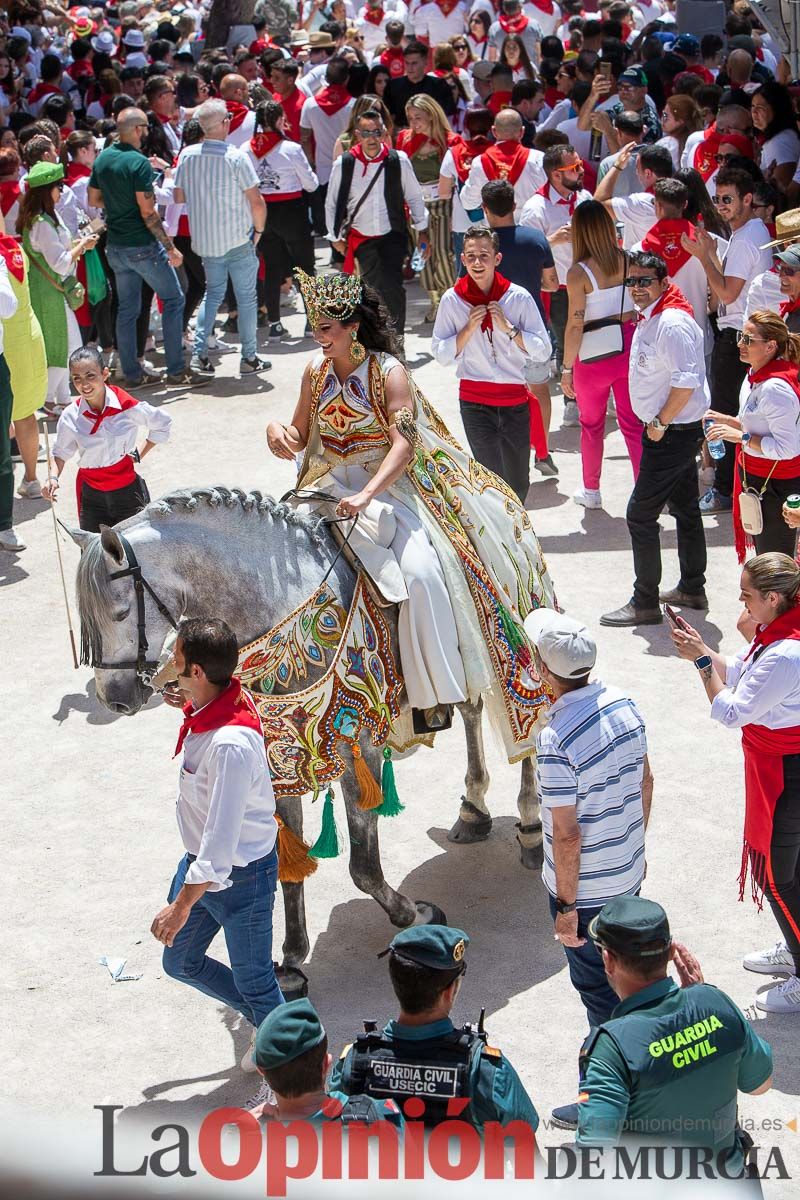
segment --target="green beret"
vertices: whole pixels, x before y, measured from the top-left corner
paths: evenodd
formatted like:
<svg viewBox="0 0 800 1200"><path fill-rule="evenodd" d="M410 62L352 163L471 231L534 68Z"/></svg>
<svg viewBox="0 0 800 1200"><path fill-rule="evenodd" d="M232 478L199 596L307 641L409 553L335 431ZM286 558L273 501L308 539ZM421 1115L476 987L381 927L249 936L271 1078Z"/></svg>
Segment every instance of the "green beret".
<svg viewBox="0 0 800 1200"><path fill-rule="evenodd" d="M426 924L407 928L396 935L385 952L414 962L425 967L441 970L450 970L463 967L465 951L470 939L461 929L439 924Z"/></svg>
<svg viewBox="0 0 800 1200"><path fill-rule="evenodd" d="M292 1061L307 1051L319 1045L325 1036L325 1031L313 1006L306 997L279 1005L258 1026L253 1057L257 1066L263 1069L271 1069Z"/></svg>
<svg viewBox="0 0 800 1200"><path fill-rule="evenodd" d="M591 938L602 947L632 957L649 957L663 953L671 944L670 928L665 911L659 904L639 896L620 896L606 903L599 913L591 922L588 930Z"/></svg>
<svg viewBox="0 0 800 1200"><path fill-rule="evenodd" d="M64 169L62 163L53 163L45 161L40 161L33 166L27 175L26 185L29 189L54 184L64 179Z"/></svg>

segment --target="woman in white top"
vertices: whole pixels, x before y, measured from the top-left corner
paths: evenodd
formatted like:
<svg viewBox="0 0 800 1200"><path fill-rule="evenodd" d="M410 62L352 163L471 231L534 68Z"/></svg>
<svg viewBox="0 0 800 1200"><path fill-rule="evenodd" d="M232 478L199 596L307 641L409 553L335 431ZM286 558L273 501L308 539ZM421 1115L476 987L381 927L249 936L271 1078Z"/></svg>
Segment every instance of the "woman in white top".
<svg viewBox="0 0 800 1200"><path fill-rule="evenodd" d="M739 560L744 561L747 545L754 545L757 554L776 551L794 556L796 548L796 532L788 527L782 517L782 507L786 497L800 492L800 384L797 377L800 360L800 336L789 331L783 318L765 309L750 314L739 337L739 356L750 368L741 390L738 418L711 410L705 416L713 422L706 432L707 441L723 440L736 445L736 472L734 480L734 526ZM763 530L749 539L742 528L737 498L742 489L755 489L760 495Z"/></svg>
<svg viewBox="0 0 800 1200"><path fill-rule="evenodd" d="M688 137L702 128L702 114L692 97L678 94L668 98L661 116L661 122L664 135L656 144L664 146L670 150L675 171L679 168Z"/></svg>
<svg viewBox="0 0 800 1200"><path fill-rule="evenodd" d="M244 148L254 166L259 182L259 188L268 208L267 223L257 248L265 266L264 295L271 337L281 337L286 331L280 320L281 285L298 266L310 275L314 274L314 245L309 213L309 196L319 187L319 181L299 144L286 137L286 117L280 104L269 100L258 106L256 117L256 132Z"/></svg>
<svg viewBox="0 0 800 1200"><path fill-rule="evenodd" d="M580 422L583 484L574 495L575 502L588 508L601 508L600 478L602 465L605 422L609 391L613 390L618 425L626 444L636 479L641 457L642 424L633 412L628 387L628 364L634 328L633 306L625 287L627 257L618 245L613 219L601 202L588 200L576 206L572 219L573 265L567 273L568 307L561 385L565 400L576 400ZM604 347L589 346L599 338L603 340L609 356L587 361ZM604 330L597 330L595 322L604 322Z"/></svg>
<svg viewBox="0 0 800 1200"><path fill-rule="evenodd" d="M478 10L471 13L468 23L466 38L475 61L494 61L497 57L497 51L490 42L488 35L492 20L491 16L484 10Z"/></svg>
<svg viewBox="0 0 800 1200"><path fill-rule="evenodd" d="M791 185L800 156L800 138L797 131L797 120L789 90L773 80L764 84L753 93L751 108L752 121L761 145L760 167L764 175L783 192Z"/></svg>
<svg viewBox="0 0 800 1200"><path fill-rule="evenodd" d="M783 937L774 947L745 956L744 968L768 975L787 975L787 979L758 996L756 1006L766 1012L800 1013L800 607L800 568L793 558L774 552L751 558L741 572L741 598L746 610L739 622L739 630L752 639L749 646L731 659L706 647L697 631L681 619L671 634L680 657L694 662L711 703L711 718L730 729L741 729L745 763L745 826L740 878L740 900L743 896L749 870L751 893L759 907L766 893Z"/></svg>

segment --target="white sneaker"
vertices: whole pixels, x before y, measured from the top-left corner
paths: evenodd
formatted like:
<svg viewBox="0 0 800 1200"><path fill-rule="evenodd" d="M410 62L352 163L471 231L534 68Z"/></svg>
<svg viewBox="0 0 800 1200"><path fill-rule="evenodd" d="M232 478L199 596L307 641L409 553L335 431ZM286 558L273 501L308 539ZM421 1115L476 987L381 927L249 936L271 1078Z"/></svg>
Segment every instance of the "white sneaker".
<svg viewBox="0 0 800 1200"><path fill-rule="evenodd" d="M266 1080L263 1080L258 1092L246 1103L245 1107L249 1112L266 1104L276 1106L276 1097L274 1092Z"/></svg>
<svg viewBox="0 0 800 1200"><path fill-rule="evenodd" d="M0 531L0 548L12 552L18 552L28 548L25 542L20 539L13 528L5 531Z"/></svg>
<svg viewBox="0 0 800 1200"><path fill-rule="evenodd" d="M250 1042L247 1050L241 1059L240 1066L245 1073L257 1073L257 1068L253 1058L253 1054L255 1047L256 1037L257 1031L255 1026L252 1031Z"/></svg>
<svg viewBox="0 0 800 1200"><path fill-rule="evenodd" d="M795 971L794 962L785 941L781 940L773 947L747 955L743 960L743 967L752 972L776 975L778 974L793 975Z"/></svg>
<svg viewBox="0 0 800 1200"><path fill-rule="evenodd" d="M33 480L27 481L23 479L17 488L17 493L20 497L27 498L40 498L42 494L41 486L38 480L34 478Z"/></svg>
<svg viewBox="0 0 800 1200"><path fill-rule="evenodd" d="M583 487L579 487L573 495L574 502L588 509L602 509L602 498L600 490L587 489Z"/></svg>
<svg viewBox="0 0 800 1200"><path fill-rule="evenodd" d="M227 342L213 334L207 338L206 349L206 353L223 354L230 353L239 349L239 347Z"/></svg>
<svg viewBox="0 0 800 1200"><path fill-rule="evenodd" d="M765 1012L785 1014L800 1013L800 978L794 974L756 999L756 1007Z"/></svg>
<svg viewBox="0 0 800 1200"><path fill-rule="evenodd" d="M564 415L562 421L562 428L574 427L578 427L580 423L577 402L573 400L566 399L564 403Z"/></svg>

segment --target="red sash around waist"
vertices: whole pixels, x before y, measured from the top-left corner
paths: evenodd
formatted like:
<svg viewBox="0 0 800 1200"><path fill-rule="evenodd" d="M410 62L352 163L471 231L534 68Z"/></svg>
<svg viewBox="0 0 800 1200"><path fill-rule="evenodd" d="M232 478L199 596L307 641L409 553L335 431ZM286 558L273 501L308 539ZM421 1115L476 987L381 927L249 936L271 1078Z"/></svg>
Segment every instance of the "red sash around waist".
<svg viewBox="0 0 800 1200"><path fill-rule="evenodd" d="M486 404L493 406L502 407L517 405L528 402L529 396L528 390L524 384L506 383L495 383L465 379L459 381L459 397L461 401Z"/></svg>
<svg viewBox="0 0 800 1200"><path fill-rule="evenodd" d="M111 466L100 468L79 468L76 477L76 485L78 513L80 517L82 488L84 483L95 490L106 492L119 490L134 483L137 477L133 458L129 455L125 455L121 460Z"/></svg>

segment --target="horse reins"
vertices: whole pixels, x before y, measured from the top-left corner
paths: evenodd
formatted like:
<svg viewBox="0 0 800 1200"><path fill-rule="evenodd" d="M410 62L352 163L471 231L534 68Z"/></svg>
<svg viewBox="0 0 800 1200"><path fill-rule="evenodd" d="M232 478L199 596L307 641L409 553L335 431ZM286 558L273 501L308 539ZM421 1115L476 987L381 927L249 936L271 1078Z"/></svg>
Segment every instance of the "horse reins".
<svg viewBox="0 0 800 1200"><path fill-rule="evenodd" d="M341 542L334 557L320 583L317 590L321 589L328 579L342 554L349 543L350 538L358 523L360 515L356 513L355 517L327 517L323 518L324 523L330 525L340 524L346 521L352 521L352 525ZM341 498L324 491L312 489L290 489L280 499L281 504L286 502L287 498L293 496L299 500L319 500L329 503L338 504Z"/></svg>
<svg viewBox="0 0 800 1200"><path fill-rule="evenodd" d="M158 670L159 661L146 658L149 645L146 634L145 591L150 595L160 614L177 631L178 625L169 610L142 574L142 570L131 544L121 533L117 532L117 536L126 556L128 564L125 568L109 574L108 578L113 581L129 577L133 578L137 609L137 622L138 642L136 659L110 663L103 661L91 664L96 668L110 670L135 670L142 681L149 684L151 676Z"/></svg>

